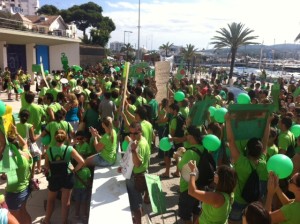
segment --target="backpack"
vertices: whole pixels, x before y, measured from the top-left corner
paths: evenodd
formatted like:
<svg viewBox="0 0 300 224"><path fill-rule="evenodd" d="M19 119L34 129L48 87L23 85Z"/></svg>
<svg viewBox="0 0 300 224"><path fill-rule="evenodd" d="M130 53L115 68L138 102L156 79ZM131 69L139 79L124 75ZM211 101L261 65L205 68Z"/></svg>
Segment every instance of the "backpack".
<svg viewBox="0 0 300 224"><path fill-rule="evenodd" d="M241 195L244 200L249 203L256 201L258 201L260 196L260 183L258 174L256 170L252 167L251 163L250 163L252 170L246 182L242 191L241 190Z"/></svg>
<svg viewBox="0 0 300 224"><path fill-rule="evenodd" d="M64 151L63 156L62 158L54 158L52 153L52 149L50 146L49 150L50 150L51 161L49 161L50 170L51 174L51 179L63 179L67 178L68 174L68 161L65 160L65 157L68 147L67 145Z"/></svg>
<svg viewBox="0 0 300 224"><path fill-rule="evenodd" d="M182 137L184 136L184 132L183 125L185 124L185 120L186 120L184 116L179 113L178 113L176 117L174 119L178 120L177 121L175 132L174 137Z"/></svg>
<svg viewBox="0 0 300 224"><path fill-rule="evenodd" d="M208 186L213 182L214 178L214 174L216 170L216 164L211 153L208 152L205 148L203 152L196 148L189 148L192 150L197 153L200 157L200 159L198 163L197 164L197 168L199 172L199 174L198 178L195 183L198 189L203 189L207 186Z"/></svg>

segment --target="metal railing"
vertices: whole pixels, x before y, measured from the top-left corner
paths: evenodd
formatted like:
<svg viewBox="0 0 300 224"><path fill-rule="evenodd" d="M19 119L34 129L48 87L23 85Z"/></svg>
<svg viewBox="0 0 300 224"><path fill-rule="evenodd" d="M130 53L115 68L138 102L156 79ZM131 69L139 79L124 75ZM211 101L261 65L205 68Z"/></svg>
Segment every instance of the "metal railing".
<svg viewBox="0 0 300 224"><path fill-rule="evenodd" d="M1 17L0 18L0 28L4 28L9 29L22 31L27 32L32 32L46 35L50 35L62 37L71 38L76 38L76 34L73 34L69 31L71 30L49 30L49 27L47 26L33 24L33 23L25 21L14 20Z"/></svg>

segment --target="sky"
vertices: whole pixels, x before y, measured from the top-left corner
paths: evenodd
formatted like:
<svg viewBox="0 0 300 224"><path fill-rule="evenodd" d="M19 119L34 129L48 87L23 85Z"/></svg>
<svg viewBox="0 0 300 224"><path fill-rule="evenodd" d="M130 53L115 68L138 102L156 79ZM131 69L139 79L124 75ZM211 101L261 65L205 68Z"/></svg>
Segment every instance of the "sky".
<svg viewBox="0 0 300 224"><path fill-rule="evenodd" d="M140 46L150 50L157 50L162 44L171 43L175 45L184 47L188 44L193 44L198 50L206 49L210 49L214 46L210 44L213 36L218 35L216 31L226 27L233 22L245 24L245 27L255 31L251 34L258 37L255 41L268 45L290 43L294 43L294 40L300 32L300 27L299 0L286 0L284 1L270 0L166 0L140 0ZM103 10L102 14L111 18L114 22L116 26L116 30L112 32L110 42L116 41L123 42L125 37L125 43L130 43L133 47L138 47L138 16L139 0L127 0L120 1L116 0L106 1L95 0L93 2L101 6ZM40 6L47 4L55 5L58 9L66 9L74 5L79 5L89 2L86 0L53 0L49 4L49 0L40 0ZM131 33L123 31L131 31Z"/></svg>

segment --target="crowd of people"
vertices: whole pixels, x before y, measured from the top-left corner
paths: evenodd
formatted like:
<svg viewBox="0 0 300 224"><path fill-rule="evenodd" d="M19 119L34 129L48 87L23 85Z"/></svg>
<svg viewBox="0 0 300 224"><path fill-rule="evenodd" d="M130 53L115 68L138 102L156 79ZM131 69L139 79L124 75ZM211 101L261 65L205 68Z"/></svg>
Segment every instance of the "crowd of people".
<svg viewBox="0 0 300 224"><path fill-rule="evenodd" d="M162 181L171 178L178 178L179 191L178 208L178 215L184 223L247 223L251 224L284 223L300 224L300 215L297 214L300 208L300 137L293 134L290 129L293 124L300 124L300 109L297 82L289 83L280 77L277 84L279 87L278 98L272 97L270 85L263 80L261 82L251 81L250 86L244 86L238 80L233 84L245 88L252 104L271 104L278 103L278 109L269 114L261 138L250 137L242 142L236 140L231 122L232 118L230 112L225 115L224 122L217 122L207 109L203 124L196 126L192 124L191 110L195 104L208 98L213 99L211 107L226 108L236 103L236 96L222 83L229 78L221 72L212 71L211 78L193 78L175 76L168 81L168 96L157 102L156 97L160 90L156 86L154 78L133 79L131 76L125 93L122 78L122 69L115 71L112 66L99 64L80 71L71 70L65 71L54 71L44 79L36 77L36 91L31 91L29 82L14 85L17 101L20 93L21 108L19 114L20 120L19 124L12 124L10 130L6 133L1 120L0 147L2 161L6 150L11 150L17 165L16 172L19 181L12 181L10 175L6 174L7 182L5 200L8 210L3 205L0 214L12 223L31 223L31 218L26 209L26 202L36 182L34 177L36 173L44 172L48 181L48 193L45 218L41 222L45 224L50 223L56 198L60 196L62 205L61 222L67 223L72 194L75 202L75 213L76 219L88 220L88 215L94 166L109 167L116 163L118 145L125 141L129 143L133 166L132 175L126 181L133 223L142 224L143 203L150 203L148 189L137 189L137 180L151 169L151 154L156 153L164 169L160 177ZM197 170L197 165L207 150L203 144L203 138L210 134L215 135L221 142L220 150L210 152L216 165L214 176L209 185L199 188L196 184L197 174L207 170ZM286 154L293 162L293 170L289 177L280 180L276 173L267 171L267 161L277 154ZM252 202L245 200L242 192L253 169L258 173L260 190L258 199ZM170 150L159 149L154 143L156 138L162 139L166 137L173 143ZM3 89L8 92L8 99L12 99L8 89L10 73L7 67L2 76ZM190 178L186 181L181 172L186 165L190 170ZM184 93L184 98L179 101L173 98L178 90ZM21 69L14 79L19 80L25 73ZM175 160L176 172L170 172Z"/></svg>

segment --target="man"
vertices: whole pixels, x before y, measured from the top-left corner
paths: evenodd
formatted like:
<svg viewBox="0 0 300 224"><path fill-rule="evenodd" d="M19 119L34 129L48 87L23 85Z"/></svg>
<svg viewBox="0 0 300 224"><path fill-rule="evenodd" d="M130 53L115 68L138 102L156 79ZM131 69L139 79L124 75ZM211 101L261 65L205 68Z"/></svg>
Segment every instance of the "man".
<svg viewBox="0 0 300 224"><path fill-rule="evenodd" d="M47 90L46 93L49 93L53 95L53 101L56 101L57 100L57 96L60 91L61 90L58 90L57 86L58 84L56 80L52 80L51 82L51 86L50 89Z"/></svg>
<svg viewBox="0 0 300 224"><path fill-rule="evenodd" d="M295 137L294 136L289 130L292 125L293 122L291 118L287 116L284 117L283 116L279 122L280 133L278 137L278 143L279 153L284 154L292 158L294 154L295 141Z"/></svg>
<svg viewBox="0 0 300 224"><path fill-rule="evenodd" d="M128 193L131 211L134 219L134 223L138 224L142 224L142 202L143 204L142 192L137 191L135 187L135 181L134 177L138 174L146 173L149 166L150 156L150 148L146 139L142 135L142 130L140 122L134 122L130 124L130 138L132 142L131 145L132 161L134 165L131 178L126 180L126 185ZM121 172L122 167L119 167L119 172Z"/></svg>

